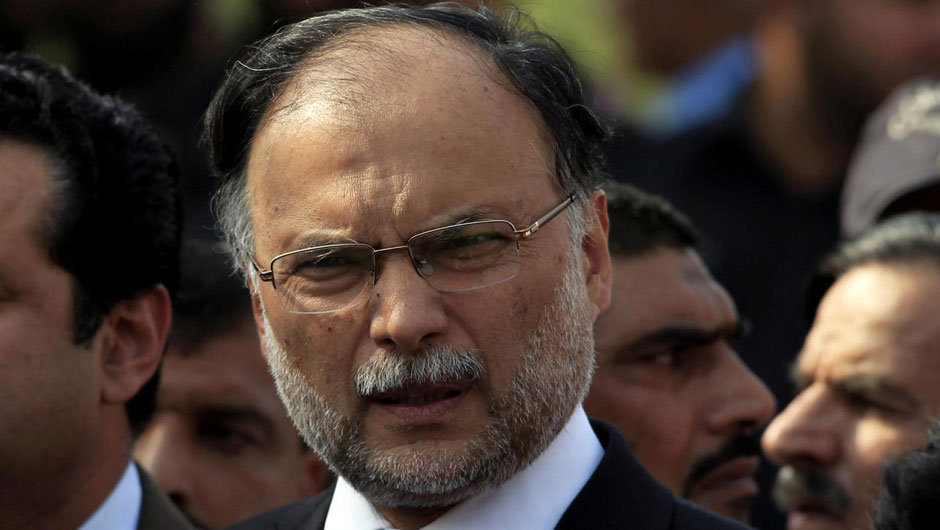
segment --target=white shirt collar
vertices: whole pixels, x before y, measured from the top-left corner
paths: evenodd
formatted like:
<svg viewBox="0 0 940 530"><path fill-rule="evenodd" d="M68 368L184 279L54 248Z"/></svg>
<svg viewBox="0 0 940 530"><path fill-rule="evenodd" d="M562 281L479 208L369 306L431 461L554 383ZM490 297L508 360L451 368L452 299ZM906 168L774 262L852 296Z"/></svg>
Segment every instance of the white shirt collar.
<svg viewBox="0 0 940 530"><path fill-rule="evenodd" d="M132 461L127 467L122 477L105 501L96 511L78 530L136 530L142 503L142 488L138 472Z"/></svg>
<svg viewBox="0 0 940 530"><path fill-rule="evenodd" d="M526 468L501 485L461 503L427 526L425 530L489 530L493 528L510 528L524 530L546 530L554 528L568 507L594 472L603 456L604 451L592 429L583 408L579 405L567 423L545 451ZM366 499L340 476L337 483L325 523L325 530L375 530L391 528Z"/></svg>

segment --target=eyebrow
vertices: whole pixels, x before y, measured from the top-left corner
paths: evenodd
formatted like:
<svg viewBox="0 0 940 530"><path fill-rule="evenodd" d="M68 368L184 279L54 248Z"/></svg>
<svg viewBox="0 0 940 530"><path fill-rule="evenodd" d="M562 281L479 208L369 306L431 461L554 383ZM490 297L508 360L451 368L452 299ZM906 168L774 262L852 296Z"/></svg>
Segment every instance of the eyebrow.
<svg viewBox="0 0 940 530"><path fill-rule="evenodd" d="M789 379L794 388L796 394L808 387L811 381L811 377L801 371L797 361L799 359L799 355L797 359L790 363L787 370Z"/></svg>
<svg viewBox="0 0 940 530"><path fill-rule="evenodd" d="M733 324L710 329L706 329L694 326L666 326L644 336L635 341L630 347L638 347L653 344L671 343L690 344L708 344L721 340L734 340L740 338L744 334L745 326L741 321L737 321Z"/></svg>
<svg viewBox="0 0 940 530"><path fill-rule="evenodd" d="M737 320L732 324L710 329L692 326L666 326L648 334L633 342L627 349L637 349L649 346L666 344L687 345L694 346L711 344L723 340L733 343L747 333L747 324L741 320Z"/></svg>
<svg viewBox="0 0 940 530"><path fill-rule="evenodd" d="M919 403L917 399L902 387L894 383L883 376L875 374L855 374L836 380L829 380L825 382L846 395L881 395L903 402L906 406L917 407ZM796 393L800 393L812 383L812 377L800 371L795 362L790 370L790 377L795 387Z"/></svg>
<svg viewBox="0 0 940 530"><path fill-rule="evenodd" d="M313 233L292 237L287 249L279 252L275 255L279 255L289 252L328 245L341 244L363 244L365 242L353 238L346 238L335 236L330 236ZM490 208L476 208L449 215L440 222L425 229L415 231L409 238L416 234L435 229L474 222L492 220L502 220L502 218L497 218L494 210ZM386 248L366 241L365 243L376 249Z"/></svg>
<svg viewBox="0 0 940 530"><path fill-rule="evenodd" d="M839 388L844 392L850 395L869 395L873 394L885 396L889 398L898 400L909 406L917 406L918 402L907 390L884 377L876 374L857 374L832 382L833 385Z"/></svg>

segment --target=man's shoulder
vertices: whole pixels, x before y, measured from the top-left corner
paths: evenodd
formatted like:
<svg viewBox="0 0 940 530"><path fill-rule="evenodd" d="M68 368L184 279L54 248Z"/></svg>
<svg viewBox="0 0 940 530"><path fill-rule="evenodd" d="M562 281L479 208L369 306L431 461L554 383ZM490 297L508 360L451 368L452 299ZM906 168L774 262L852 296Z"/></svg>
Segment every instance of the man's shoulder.
<svg viewBox="0 0 940 530"><path fill-rule="evenodd" d="M556 528L562 530L605 528L642 528L652 530L740 530L746 528L738 523L677 498L647 472L633 456L622 435L609 423L592 419L592 426L605 452L596 470L564 514Z"/></svg>
<svg viewBox="0 0 940 530"><path fill-rule="evenodd" d="M226 530L318 530L323 528L334 489L330 488L322 493L264 513L240 523L231 526Z"/></svg>

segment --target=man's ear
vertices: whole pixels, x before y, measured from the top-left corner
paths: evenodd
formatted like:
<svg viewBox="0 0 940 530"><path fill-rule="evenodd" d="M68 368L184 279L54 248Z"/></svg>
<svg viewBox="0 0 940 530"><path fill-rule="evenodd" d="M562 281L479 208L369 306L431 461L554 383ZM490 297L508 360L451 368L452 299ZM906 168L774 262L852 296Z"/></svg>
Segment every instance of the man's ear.
<svg viewBox="0 0 940 530"><path fill-rule="evenodd" d="M132 398L157 370L163 354L171 322L171 303L169 294L164 286L158 285L134 297L117 302L105 317L99 337L102 368L102 400L111 404L123 404Z"/></svg>
<svg viewBox="0 0 940 530"><path fill-rule="evenodd" d="M608 246L609 220L607 212L606 193L601 190L595 190L589 196L584 214L585 232L582 242L583 267L592 313L592 321L609 306L611 294L611 262Z"/></svg>

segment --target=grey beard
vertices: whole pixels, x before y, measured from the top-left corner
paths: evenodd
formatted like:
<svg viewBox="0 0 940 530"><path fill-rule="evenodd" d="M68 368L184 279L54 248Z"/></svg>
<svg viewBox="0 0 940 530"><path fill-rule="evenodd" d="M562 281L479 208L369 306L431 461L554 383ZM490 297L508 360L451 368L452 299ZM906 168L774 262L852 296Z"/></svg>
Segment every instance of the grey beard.
<svg viewBox="0 0 940 530"><path fill-rule="evenodd" d="M529 339L512 385L503 395L492 398L487 406L490 420L484 429L460 448L405 453L369 448L362 436L359 419L339 414L309 382L276 338L267 316L263 315L266 353L279 395L299 432L335 473L341 476L374 504L398 508L449 507L504 482L534 460L549 445L587 393L594 368L594 344L585 285L579 257L571 251L563 279ZM418 383L482 377L486 373L479 352L451 347L438 347L412 353L377 354L356 370L354 385L361 396Z"/></svg>

